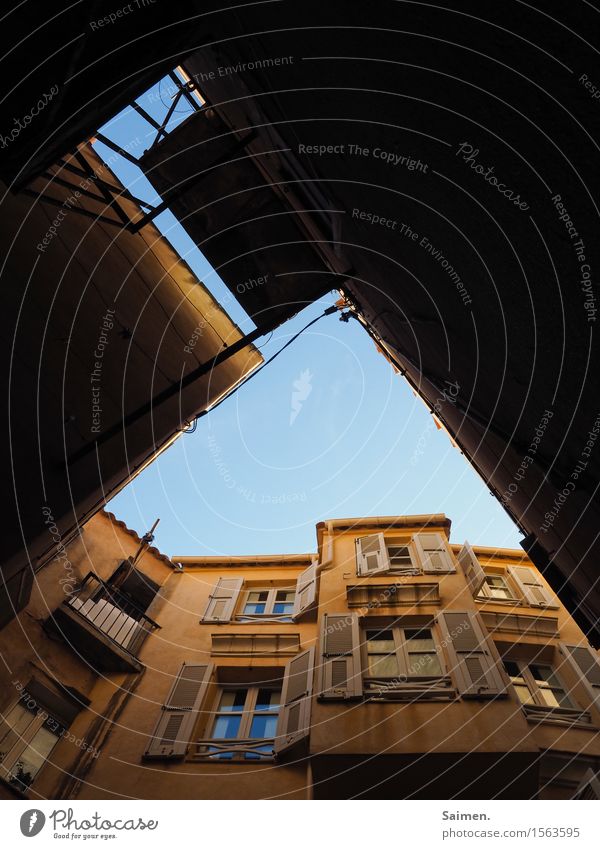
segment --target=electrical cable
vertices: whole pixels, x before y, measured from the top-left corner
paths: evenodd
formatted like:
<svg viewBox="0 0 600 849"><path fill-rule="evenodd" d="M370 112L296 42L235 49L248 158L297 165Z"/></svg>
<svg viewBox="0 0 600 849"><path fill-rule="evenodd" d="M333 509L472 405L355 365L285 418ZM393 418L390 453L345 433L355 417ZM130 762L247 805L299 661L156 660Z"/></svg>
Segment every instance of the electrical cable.
<svg viewBox="0 0 600 849"><path fill-rule="evenodd" d="M183 433L193 433L196 429L198 420L219 407L223 403L251 380L267 366L271 363L302 334L309 328L325 316L338 312L339 308L335 305L329 307L321 314L309 322L295 334L274 354L262 364L259 368L254 371L241 383L236 386L211 407L201 412L193 419L192 426L188 429L183 430Z"/></svg>

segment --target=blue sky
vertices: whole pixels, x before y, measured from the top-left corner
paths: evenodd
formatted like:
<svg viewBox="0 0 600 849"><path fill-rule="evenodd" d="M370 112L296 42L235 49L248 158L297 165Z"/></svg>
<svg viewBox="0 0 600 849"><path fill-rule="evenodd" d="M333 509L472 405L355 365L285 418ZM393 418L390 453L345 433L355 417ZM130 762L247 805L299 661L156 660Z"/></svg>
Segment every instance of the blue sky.
<svg viewBox="0 0 600 849"><path fill-rule="evenodd" d="M423 403L376 349L371 339L355 320L344 324L333 314L316 323L265 369L209 415L200 420L194 434L186 434L108 504L108 509L142 534L160 516L154 543L167 555L285 553L312 551L315 547L315 523L328 518L443 512L452 519L452 541L517 547L522 535L444 431L438 431ZM177 221L168 211L154 222L220 302L229 291ZM148 125L129 108L103 128L104 134L123 145L138 139L129 149L137 156L153 141ZM298 330L338 298L332 293L278 329L269 340L258 342L265 359L274 353ZM136 196L156 201L155 193L138 170L98 142L94 147ZM138 101L156 117L164 113L173 83L163 82ZM233 299L225 308L246 333L255 326ZM183 105L171 124L183 119L189 110Z"/></svg>

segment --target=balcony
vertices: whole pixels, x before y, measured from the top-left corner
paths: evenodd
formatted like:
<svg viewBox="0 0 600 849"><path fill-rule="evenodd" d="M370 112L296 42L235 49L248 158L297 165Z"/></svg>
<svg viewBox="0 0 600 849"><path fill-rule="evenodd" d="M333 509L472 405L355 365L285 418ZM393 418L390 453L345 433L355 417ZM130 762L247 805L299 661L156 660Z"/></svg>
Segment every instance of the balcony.
<svg viewBox="0 0 600 849"><path fill-rule="evenodd" d="M148 634L160 627L144 613L143 609L124 594L92 573L88 573L78 590L54 612L53 625L72 646L75 651L102 671L140 671L143 667L137 657L140 649Z"/></svg>

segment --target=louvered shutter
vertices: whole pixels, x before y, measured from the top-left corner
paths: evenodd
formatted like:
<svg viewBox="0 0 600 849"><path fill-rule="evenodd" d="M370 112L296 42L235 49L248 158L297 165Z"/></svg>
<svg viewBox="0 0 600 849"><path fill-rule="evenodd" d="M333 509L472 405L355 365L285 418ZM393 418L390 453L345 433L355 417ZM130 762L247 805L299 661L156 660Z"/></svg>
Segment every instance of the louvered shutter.
<svg viewBox="0 0 600 849"><path fill-rule="evenodd" d="M498 662L482 625L475 612L447 612L439 615L438 620L444 639L443 641L449 661L450 671L460 694L464 697L490 697L506 692L506 684Z"/></svg>
<svg viewBox="0 0 600 849"><path fill-rule="evenodd" d="M274 749L276 754L280 754L296 746L302 741L307 739L310 731L311 700L314 665L314 647L295 656L286 666L282 694L282 706L278 722Z"/></svg>
<svg viewBox="0 0 600 849"><path fill-rule="evenodd" d="M362 685L360 651L360 633L357 613L342 613L340 614L324 614L321 641L321 678L320 697L324 699L345 699L360 698L362 694Z"/></svg>
<svg viewBox="0 0 600 849"><path fill-rule="evenodd" d="M451 556L446 544L446 540L441 534L435 533L422 533L414 535L413 540L419 555L421 562L423 573L454 573L456 570Z"/></svg>
<svg viewBox="0 0 600 849"><path fill-rule="evenodd" d="M213 668L212 664L197 665L184 663L169 693L145 752L145 757L170 758L179 758L184 756L194 729L199 710L205 695Z"/></svg>
<svg viewBox="0 0 600 849"><path fill-rule="evenodd" d="M533 569L521 566L509 566L507 570L509 574L520 590L524 600L529 606L544 607L558 607L555 597L546 587L543 581Z"/></svg>
<svg viewBox="0 0 600 849"><path fill-rule="evenodd" d="M600 800L600 775L595 773L592 769L588 769L585 774L583 779L573 797L573 799L580 800Z"/></svg>
<svg viewBox="0 0 600 849"><path fill-rule="evenodd" d="M558 647L574 671L578 680L585 688L591 699L591 704L600 711L600 660L592 648L586 645L573 645L560 643Z"/></svg>
<svg viewBox="0 0 600 849"><path fill-rule="evenodd" d="M239 578L220 578L210 594L207 606L201 622L208 623L229 622L232 618L243 583L243 579Z"/></svg>
<svg viewBox="0 0 600 849"><path fill-rule="evenodd" d="M460 565L464 572L469 589L473 596L477 595L485 582L485 573L470 544L466 540L458 554L458 560Z"/></svg>
<svg viewBox="0 0 600 849"><path fill-rule="evenodd" d="M390 568L389 558L383 533L380 533L356 539L357 569L357 574L361 576L368 576L388 572Z"/></svg>
<svg viewBox="0 0 600 849"><path fill-rule="evenodd" d="M299 575L296 585L296 589L294 609L294 620L313 608L315 604L316 598L317 563L313 563Z"/></svg>

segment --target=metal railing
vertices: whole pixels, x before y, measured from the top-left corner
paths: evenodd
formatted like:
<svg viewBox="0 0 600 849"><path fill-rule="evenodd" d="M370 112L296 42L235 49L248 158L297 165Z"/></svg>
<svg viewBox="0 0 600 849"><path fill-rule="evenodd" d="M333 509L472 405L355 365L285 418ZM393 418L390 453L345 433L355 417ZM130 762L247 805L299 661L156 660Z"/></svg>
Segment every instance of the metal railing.
<svg viewBox="0 0 600 849"><path fill-rule="evenodd" d="M90 572L83 581L80 588L72 594L66 603L68 607L93 625L107 637L126 651L135 656L149 633L160 627L151 619L130 599L116 588L105 582Z"/></svg>
<svg viewBox="0 0 600 849"><path fill-rule="evenodd" d="M269 761L274 759L274 738L263 739L229 740L208 738L194 741L190 751L191 756L195 759L230 762L240 760L246 761L253 760Z"/></svg>

